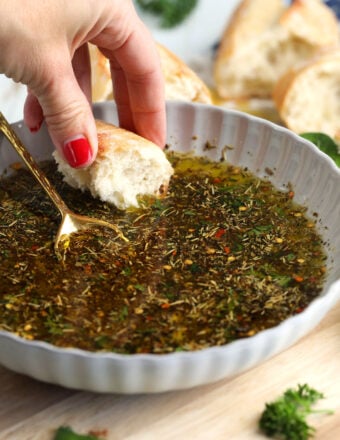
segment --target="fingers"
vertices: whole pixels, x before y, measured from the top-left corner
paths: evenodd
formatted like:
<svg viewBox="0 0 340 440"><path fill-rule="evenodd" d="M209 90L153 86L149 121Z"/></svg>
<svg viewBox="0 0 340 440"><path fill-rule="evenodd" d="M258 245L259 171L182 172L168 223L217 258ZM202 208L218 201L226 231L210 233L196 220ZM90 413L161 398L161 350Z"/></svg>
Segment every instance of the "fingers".
<svg viewBox="0 0 340 440"><path fill-rule="evenodd" d="M33 93L29 90L25 101L24 108L24 119L27 126L32 133L37 132L40 128L42 124L44 118L42 109L37 99Z"/></svg>
<svg viewBox="0 0 340 440"><path fill-rule="evenodd" d="M81 48L76 50L72 60L72 64L74 73L79 85L86 97L89 103L93 102L92 101L91 80L90 58L88 46L89 45L85 44L79 47Z"/></svg>
<svg viewBox="0 0 340 440"><path fill-rule="evenodd" d="M149 33L142 23L138 20L133 23L133 28L130 34L120 46L113 50L106 40L97 39L100 49L110 60L114 91L121 126L134 131L163 147L165 143L166 127L164 81L157 49Z"/></svg>
<svg viewBox="0 0 340 440"><path fill-rule="evenodd" d="M128 130L134 131L135 127L133 115L131 109L129 94L127 83L124 71L120 67L117 63L111 63L111 71L113 86L114 94L114 98L117 105L117 108L119 120L121 126Z"/></svg>
<svg viewBox="0 0 340 440"><path fill-rule="evenodd" d="M111 69L113 80L114 94L119 116L120 125L125 128L136 132L142 136L151 140L163 148L165 144L166 123L165 120L165 104L163 79L158 72L148 71L142 71L142 73L130 73L125 71L116 63L111 63Z"/></svg>
<svg viewBox="0 0 340 440"><path fill-rule="evenodd" d="M133 121L135 131L141 135L151 140L163 148L165 141L165 133L166 129L165 114L164 79L163 81L158 54L152 41L148 41L144 44L135 33L129 39L122 47L116 51L115 56L119 67L114 68L113 75L116 79L115 90L124 89L122 85L124 80L126 84L125 88L127 91L125 98L119 93L119 99L117 103L119 111L123 119L121 122L122 125L131 120ZM122 79L122 70L125 76ZM125 101L128 96L129 102Z"/></svg>
<svg viewBox="0 0 340 440"><path fill-rule="evenodd" d="M83 92L74 73L73 67L70 60L66 63L67 57L61 57L62 62L54 62L46 67L48 74L45 74L46 81L39 83L39 87L33 91L36 97L36 101L29 95L26 105L25 119L26 123L36 122L37 118L32 115L32 111L38 113L37 109L37 101L41 108L52 140L55 145L63 156L72 167L79 168L90 165L93 161L97 153L97 136L95 124L89 101ZM87 94L90 94L87 76L81 68L75 67L80 82L85 89ZM73 63L77 66L77 61L83 59L84 53L82 48Z"/></svg>
<svg viewBox="0 0 340 440"><path fill-rule="evenodd" d="M90 60L87 45L83 45L75 52L72 62L72 66L68 68L66 73L61 76L61 80L53 77L53 70L48 69L49 82L54 83L54 87L44 87L45 92L40 93L39 100L29 89L24 108L24 121L32 133L39 130L45 117L49 129L50 135L55 145L71 166L76 168L87 166L94 160L97 150L97 141L93 118L89 106L91 102Z"/></svg>
<svg viewBox="0 0 340 440"><path fill-rule="evenodd" d="M97 45L110 60L120 122L122 126L134 131L163 147L165 142L165 112L164 83L157 50L149 33L136 14L131 0L123 2L116 0L60 2L47 0L43 2L33 2L34 10L29 14L22 14L23 23L18 26L13 7L7 12L12 19L6 21L8 29L0 33L10 50L0 52L0 70L2 58L6 65L5 74L27 85L31 90L25 104L24 115L26 123L32 131L36 131L41 124L42 120L46 121L52 141L72 167L84 167L92 163L97 153L98 145L96 129L90 103L91 96L89 56L85 44L90 41ZM13 35L11 29L21 37L17 41L23 42L20 54L12 48L20 46L6 35Z"/></svg>

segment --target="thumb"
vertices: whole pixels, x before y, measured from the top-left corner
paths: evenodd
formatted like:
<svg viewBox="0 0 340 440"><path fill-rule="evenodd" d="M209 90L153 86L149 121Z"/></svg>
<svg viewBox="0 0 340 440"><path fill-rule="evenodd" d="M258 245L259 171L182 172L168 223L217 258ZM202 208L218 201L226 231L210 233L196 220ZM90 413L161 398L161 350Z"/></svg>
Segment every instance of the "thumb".
<svg viewBox="0 0 340 440"><path fill-rule="evenodd" d="M98 147L97 134L95 123L90 104L80 87L74 74L71 63L65 70L65 66L63 66L63 72L57 69L54 70L53 76L41 90L36 91L33 89L41 107L51 138L55 146L71 167L78 168L85 167L91 164L96 156ZM25 112L29 112L29 108L25 108Z"/></svg>

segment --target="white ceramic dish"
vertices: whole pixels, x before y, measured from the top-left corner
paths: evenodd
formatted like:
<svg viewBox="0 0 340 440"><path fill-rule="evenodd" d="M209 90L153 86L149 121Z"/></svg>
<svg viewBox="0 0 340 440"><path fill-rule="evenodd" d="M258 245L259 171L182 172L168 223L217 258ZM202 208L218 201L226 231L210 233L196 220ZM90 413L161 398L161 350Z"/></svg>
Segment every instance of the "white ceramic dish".
<svg viewBox="0 0 340 440"><path fill-rule="evenodd" d="M146 393L187 388L216 381L235 375L260 363L290 346L316 326L340 296L340 171L329 158L311 144L285 129L263 120L238 112L205 105L171 102L167 107L168 123L168 142L172 149L183 151L193 150L200 155L208 153L211 158L218 160L224 147L228 145L234 148L227 153L229 162L249 169L260 177L266 177L266 169L275 171L268 177L277 188L284 188L289 181L293 186L297 202L308 206L308 214L319 212L318 226L327 244L328 260L328 274L322 294L307 307L304 312L288 319L276 327L262 332L250 338L238 340L224 346L210 348L195 352L179 352L162 355L145 354L137 355L121 355L113 353L92 353L77 349L62 349L43 342L25 340L5 331L0 332L0 363L12 370L28 375L40 380L73 388L101 392ZM50 157L52 149L51 143L44 127L39 134L31 135L21 122L14 126L18 133L37 159L44 159ZM18 157L5 140L0 138L0 175L6 170L10 163L18 161ZM95 106L95 116L116 123L116 114L113 102L106 102ZM218 149L203 151L206 140L217 145Z"/></svg>

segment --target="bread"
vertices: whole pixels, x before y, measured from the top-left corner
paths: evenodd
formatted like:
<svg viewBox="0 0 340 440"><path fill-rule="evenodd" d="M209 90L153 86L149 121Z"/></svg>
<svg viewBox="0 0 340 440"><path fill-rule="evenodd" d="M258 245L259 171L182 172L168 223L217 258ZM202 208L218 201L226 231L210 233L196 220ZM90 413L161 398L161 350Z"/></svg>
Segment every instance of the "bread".
<svg viewBox="0 0 340 440"><path fill-rule="evenodd" d="M64 180L73 187L83 191L89 190L93 197L97 197L106 202L114 204L117 208L122 209L138 205L137 195L144 195L160 196L166 192L173 169L162 150L155 144L131 132L101 121L96 121L98 136L98 154L93 164L83 169L75 169L68 165L58 151L54 151L54 157L58 165L58 169L64 176Z"/></svg>
<svg viewBox="0 0 340 440"><path fill-rule="evenodd" d="M340 51L336 51L317 58L303 65L298 68L292 69L279 79L274 89L273 98L281 119L287 127L297 133L310 132L322 132L340 141Z"/></svg>
<svg viewBox="0 0 340 440"><path fill-rule="evenodd" d="M184 62L173 53L162 45L158 44L157 46L160 57L162 69L165 81L165 95L167 100L182 100L194 102L206 103L210 104L212 100L209 90L205 84L192 69L187 66Z"/></svg>
<svg viewBox="0 0 340 440"><path fill-rule="evenodd" d="M98 49L95 45L89 44L89 48L91 68L92 99L93 102L103 101L108 99L112 99L112 85L110 67L109 61L107 59Z"/></svg>
<svg viewBox="0 0 340 440"><path fill-rule="evenodd" d="M162 45L157 44L162 69L165 81L165 96L167 100L181 100L205 103L211 103L212 101L209 90L202 80L197 76L195 72L191 69L180 59L173 53ZM90 45L90 53L92 76L92 97L93 101L100 101L114 98L113 94L109 61L103 56L96 46Z"/></svg>
<svg viewBox="0 0 340 440"><path fill-rule="evenodd" d="M214 63L214 80L217 92L224 99L270 98L276 81L290 68L301 62L308 60L325 51L334 50L339 44L339 29L336 17L330 8L325 5L321 0L294 0L289 7L285 7L282 0L243 0L237 8L225 30Z"/></svg>

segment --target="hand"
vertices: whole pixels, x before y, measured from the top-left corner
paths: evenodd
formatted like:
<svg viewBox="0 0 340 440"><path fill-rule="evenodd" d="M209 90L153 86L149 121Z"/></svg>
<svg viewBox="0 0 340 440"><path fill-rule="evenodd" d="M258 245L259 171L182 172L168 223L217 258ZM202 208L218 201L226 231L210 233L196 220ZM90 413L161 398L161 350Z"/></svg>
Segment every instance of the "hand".
<svg viewBox="0 0 340 440"><path fill-rule="evenodd" d="M22 0L0 0L2 15L0 30L0 72L11 78L28 86L28 94L24 109L24 120L31 131L37 131L45 119L52 141L72 167L83 167L92 163L97 153L97 133L91 109L91 93L90 64L87 42L95 44L110 61L114 93L118 109L120 125L141 135L163 147L165 142L165 114L164 85L157 50L149 33L137 16L131 0L37 0L33 2Z"/></svg>

